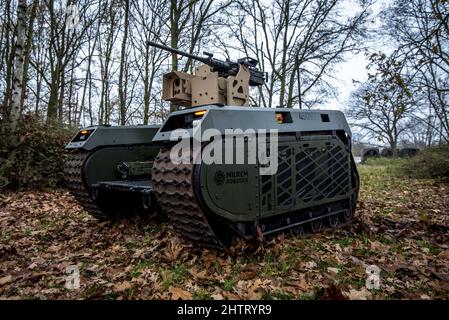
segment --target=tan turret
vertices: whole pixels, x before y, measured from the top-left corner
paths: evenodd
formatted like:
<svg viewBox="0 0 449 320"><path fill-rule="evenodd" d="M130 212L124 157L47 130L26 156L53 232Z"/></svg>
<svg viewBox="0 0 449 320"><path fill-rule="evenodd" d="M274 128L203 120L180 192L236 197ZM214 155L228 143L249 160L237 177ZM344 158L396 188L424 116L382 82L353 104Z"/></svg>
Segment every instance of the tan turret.
<svg viewBox="0 0 449 320"><path fill-rule="evenodd" d="M205 52L208 57L200 57L172 48L148 41L149 45L154 46L199 61L203 63L195 69L195 73L193 74L177 71L170 72L163 76L163 90L162 99L175 104L190 107L194 107L215 104L213 105L249 106L249 86L255 86L262 85L265 81L265 74L256 68L258 61L254 59L248 58L240 59L236 62L214 59L212 54Z"/></svg>

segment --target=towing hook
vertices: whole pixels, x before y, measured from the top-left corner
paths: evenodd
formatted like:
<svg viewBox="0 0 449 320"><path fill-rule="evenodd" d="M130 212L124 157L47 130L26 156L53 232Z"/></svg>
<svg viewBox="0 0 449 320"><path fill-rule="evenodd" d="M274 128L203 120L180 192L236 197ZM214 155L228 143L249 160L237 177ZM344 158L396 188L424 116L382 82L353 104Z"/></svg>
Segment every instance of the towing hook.
<svg viewBox="0 0 449 320"><path fill-rule="evenodd" d="M122 179L126 179L128 177L129 173L129 166L126 162L122 162L122 163L117 165L117 169L122 176Z"/></svg>
<svg viewBox="0 0 449 320"><path fill-rule="evenodd" d="M97 200L98 198L98 190L97 188L93 188L91 192L91 195L93 200Z"/></svg>
<svg viewBox="0 0 449 320"><path fill-rule="evenodd" d="M151 205L151 198L150 193L146 192L144 193L143 194L143 206L144 210L146 210L150 209Z"/></svg>

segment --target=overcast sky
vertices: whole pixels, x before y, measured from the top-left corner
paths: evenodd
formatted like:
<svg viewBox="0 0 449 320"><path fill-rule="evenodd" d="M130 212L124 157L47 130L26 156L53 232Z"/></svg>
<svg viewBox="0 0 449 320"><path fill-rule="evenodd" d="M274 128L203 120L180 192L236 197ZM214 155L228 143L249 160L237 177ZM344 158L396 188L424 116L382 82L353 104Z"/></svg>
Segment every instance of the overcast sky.
<svg viewBox="0 0 449 320"><path fill-rule="evenodd" d="M366 67L368 62L363 51L357 54L351 54L347 56L347 60L336 67L334 75L335 79L331 81L337 89L337 97L329 100L328 103L324 104L320 109L334 109L343 110L347 104L348 99L351 93L357 86L353 81L364 82L367 78L367 71ZM387 0L377 0L372 7L372 16L370 28L374 30L380 26L379 15L380 12L389 1ZM378 51L383 51L385 52L389 50L388 46L382 43L382 39L374 39L368 43L367 41L368 50L373 52ZM349 16L353 11L355 6L357 6L356 2L352 0L348 0L344 3Z"/></svg>

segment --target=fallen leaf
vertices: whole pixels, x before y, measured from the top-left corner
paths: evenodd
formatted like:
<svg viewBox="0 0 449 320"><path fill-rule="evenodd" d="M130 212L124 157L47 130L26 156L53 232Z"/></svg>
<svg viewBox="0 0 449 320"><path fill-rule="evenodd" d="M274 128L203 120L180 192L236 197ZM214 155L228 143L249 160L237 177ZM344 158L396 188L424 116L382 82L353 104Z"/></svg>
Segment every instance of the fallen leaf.
<svg viewBox="0 0 449 320"><path fill-rule="evenodd" d="M351 300L366 300L372 296L371 292L366 288L364 287L360 290L350 289L350 291L348 292L344 292L345 295Z"/></svg>
<svg viewBox="0 0 449 320"><path fill-rule="evenodd" d="M327 270L328 271L331 273L338 274L339 270L338 268L330 267L328 267Z"/></svg>
<svg viewBox="0 0 449 320"><path fill-rule="evenodd" d="M192 276L199 280L207 280L211 277L207 276L207 270L203 270L199 272L198 273L196 269L190 269L189 272Z"/></svg>
<svg viewBox="0 0 449 320"><path fill-rule="evenodd" d="M222 292L222 294L226 299L231 300L240 300L241 298L241 297L235 294L228 292L224 292L226 291Z"/></svg>
<svg viewBox="0 0 449 320"><path fill-rule="evenodd" d="M448 250L442 251L438 254L438 258L443 259L449 260L449 248Z"/></svg>
<svg viewBox="0 0 449 320"><path fill-rule="evenodd" d="M317 263L314 261L309 261L305 263L305 267L309 269L313 269L317 268Z"/></svg>
<svg viewBox="0 0 449 320"><path fill-rule="evenodd" d="M169 243L169 247L165 250L165 254L169 261L176 261L179 255L183 249L183 245L180 242L178 237L174 237L176 238L171 239Z"/></svg>
<svg viewBox="0 0 449 320"><path fill-rule="evenodd" d="M126 281L121 283L120 283L114 286L114 291L119 292L123 292L131 288L132 286L132 284L130 282Z"/></svg>
<svg viewBox="0 0 449 320"><path fill-rule="evenodd" d="M286 284L297 287L298 288L303 291L306 291L310 289L310 285L307 282L305 278L304 274L301 274L299 280L300 281L289 282Z"/></svg>
<svg viewBox="0 0 449 320"><path fill-rule="evenodd" d="M238 279L243 280L251 280L258 276L256 272L251 270L241 272L238 276Z"/></svg>
<svg viewBox="0 0 449 320"><path fill-rule="evenodd" d="M143 258L144 256L144 254L146 250L144 249L138 249L134 252L133 257L134 258Z"/></svg>
<svg viewBox="0 0 449 320"><path fill-rule="evenodd" d="M216 255L211 253L208 253L204 255L203 258L205 268L208 269L216 262L217 262L218 258Z"/></svg>
<svg viewBox="0 0 449 320"><path fill-rule="evenodd" d="M0 285L4 285L8 283L12 282L13 278L11 275L7 275L7 276L0 278Z"/></svg>
<svg viewBox="0 0 449 320"><path fill-rule="evenodd" d="M222 294L218 293L214 294L211 295L212 299L217 300L224 300L224 298Z"/></svg>
<svg viewBox="0 0 449 320"><path fill-rule="evenodd" d="M120 246L122 245L116 244L118 245L114 245L112 248L113 251L120 251L122 247Z"/></svg>
<svg viewBox="0 0 449 320"><path fill-rule="evenodd" d="M383 250L386 246L380 242L378 241L370 241L370 248L375 251L379 250Z"/></svg>
<svg viewBox="0 0 449 320"><path fill-rule="evenodd" d="M171 286L169 287L169 291L172 295L171 299L172 298L174 300L180 300L178 299L187 300L192 300L192 294L189 292L180 288Z"/></svg>
<svg viewBox="0 0 449 320"><path fill-rule="evenodd" d="M61 247L60 245L53 245L51 246L47 249L51 252L55 252L55 253L60 251Z"/></svg>
<svg viewBox="0 0 449 320"><path fill-rule="evenodd" d="M259 289L262 283L261 279L256 279L252 285L248 288L248 296L247 294L248 299L253 300L259 300L262 298L262 294Z"/></svg>

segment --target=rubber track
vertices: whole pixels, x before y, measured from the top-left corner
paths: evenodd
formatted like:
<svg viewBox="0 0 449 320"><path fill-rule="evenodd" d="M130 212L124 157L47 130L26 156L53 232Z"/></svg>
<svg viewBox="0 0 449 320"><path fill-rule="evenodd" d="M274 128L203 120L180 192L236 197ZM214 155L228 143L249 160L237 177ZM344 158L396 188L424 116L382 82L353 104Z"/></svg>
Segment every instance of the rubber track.
<svg viewBox="0 0 449 320"><path fill-rule="evenodd" d="M215 248L224 248L223 244L213 231L209 223L207 218L196 199L193 189L193 164L175 164L170 161L170 149L162 148L155 160L153 167L152 176L153 189L157 200L177 230L186 237L204 246Z"/></svg>
<svg viewBox="0 0 449 320"><path fill-rule="evenodd" d="M212 229L207 217L197 200L193 188L193 164L175 164L170 161L170 149L164 148L160 151L154 162L152 174L152 179L153 189L157 200L175 227L181 234L203 246L222 249L225 247ZM344 225L348 223L339 220L338 225Z"/></svg>
<svg viewBox="0 0 449 320"><path fill-rule="evenodd" d="M107 219L107 216L100 210L92 199L82 179L82 169L86 160L90 155L90 153L83 151L76 151L71 153L70 153L64 165L65 182L70 191L74 196L77 201L89 214L98 219Z"/></svg>

